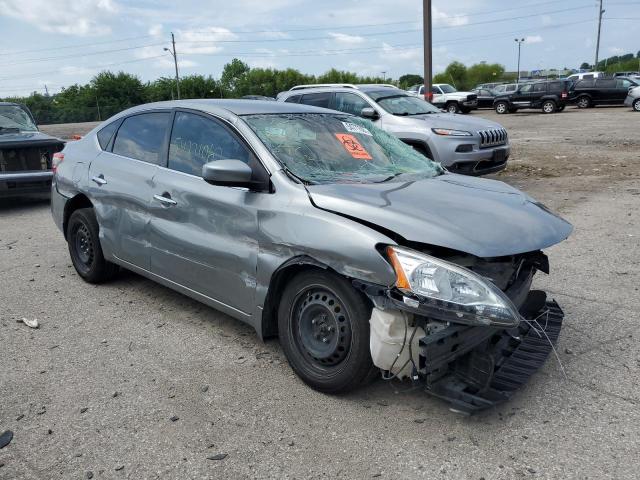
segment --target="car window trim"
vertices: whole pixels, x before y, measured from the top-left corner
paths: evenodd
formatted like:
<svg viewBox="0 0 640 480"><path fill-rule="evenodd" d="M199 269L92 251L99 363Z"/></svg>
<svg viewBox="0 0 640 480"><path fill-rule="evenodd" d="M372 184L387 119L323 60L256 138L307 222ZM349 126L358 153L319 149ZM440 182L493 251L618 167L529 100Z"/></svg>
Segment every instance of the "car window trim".
<svg viewBox="0 0 640 480"><path fill-rule="evenodd" d="M257 163L263 170L267 177L272 177L269 171L265 166L262 160L252 147L244 135L233 125L227 120L213 113L181 107L176 107L173 109L174 113L166 146L167 148L165 165L160 167L171 171L184 174L196 178L202 178L202 177L175 170L168 167L168 157L170 140L174 125L176 114L180 112L192 114L202 117L209 120L217 121L227 130L238 139L243 146L247 149L257 162Z"/></svg>
<svg viewBox="0 0 640 480"><path fill-rule="evenodd" d="M114 153L113 148L118 135L124 121L130 118L141 115L152 113L165 113L174 114L172 109L163 108L161 109L151 109L140 112L136 112L130 115L125 116L119 119L120 123L117 128L117 129L110 142L111 144L109 152L122 158L126 158L132 160L138 161L143 163L158 166L162 166L158 163L154 163ZM159 157L158 158L160 161L161 159L162 148L166 146L166 131L165 136L161 148L158 153ZM164 154L166 164L166 153L165 156ZM166 129L171 131L171 128ZM97 134L96 136L96 142L97 140ZM173 115L171 117L173 120Z"/></svg>

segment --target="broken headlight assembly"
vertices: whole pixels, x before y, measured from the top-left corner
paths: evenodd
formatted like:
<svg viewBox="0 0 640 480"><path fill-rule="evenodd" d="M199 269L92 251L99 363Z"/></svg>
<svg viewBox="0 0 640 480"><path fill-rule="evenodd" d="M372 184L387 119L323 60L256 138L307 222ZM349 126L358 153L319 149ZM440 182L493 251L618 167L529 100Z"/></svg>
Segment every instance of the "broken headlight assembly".
<svg viewBox="0 0 640 480"><path fill-rule="evenodd" d="M403 301L407 306L418 309L423 314L439 320L466 324L499 327L513 327L519 324L521 317L517 309L506 295L491 282L467 269L411 249L388 245L386 252L397 276L396 287L403 295Z"/></svg>

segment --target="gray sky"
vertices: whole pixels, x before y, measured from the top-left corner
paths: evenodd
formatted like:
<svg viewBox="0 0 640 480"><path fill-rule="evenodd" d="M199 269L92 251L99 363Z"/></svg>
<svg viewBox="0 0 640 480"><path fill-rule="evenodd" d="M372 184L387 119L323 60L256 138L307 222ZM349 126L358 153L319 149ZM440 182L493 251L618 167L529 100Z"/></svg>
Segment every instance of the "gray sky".
<svg viewBox="0 0 640 480"><path fill-rule="evenodd" d="M0 97L44 90L45 83L52 93L74 83L84 83L101 70L121 70L136 74L146 81L173 74L172 58L162 48L169 45L170 31L175 32L182 74L198 73L218 77L224 64L236 56L255 67L296 68L307 73L321 73L333 67L370 75L384 71L393 78L405 73L422 73L421 29L422 5L421 0L328 0L323 2L303 0L128 0L0 0ZM594 57L597 10L597 0L546 1L542 0L434 0L434 69L436 73L454 59L469 64L482 61L502 63L509 70L515 70L517 58L516 36L527 38L522 57L522 69L577 67L584 61L592 62ZM640 0L606 0L600 58L640 50L640 42L631 29L640 19Z"/></svg>

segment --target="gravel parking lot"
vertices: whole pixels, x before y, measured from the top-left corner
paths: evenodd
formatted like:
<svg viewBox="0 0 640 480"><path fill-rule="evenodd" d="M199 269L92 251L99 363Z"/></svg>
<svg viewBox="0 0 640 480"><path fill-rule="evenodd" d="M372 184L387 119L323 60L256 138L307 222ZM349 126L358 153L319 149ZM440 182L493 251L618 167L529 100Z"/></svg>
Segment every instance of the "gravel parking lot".
<svg viewBox="0 0 640 480"><path fill-rule="evenodd" d="M63 237L52 222L46 201L18 200L0 203L0 431L13 430L14 440L0 452L0 479L295 478L626 479L637 478L640 447L640 348L638 344L640 315L640 115L623 108L571 109L549 116L536 112L499 116L487 110L473 114L500 121L509 131L514 149L509 168L496 177L524 189L572 222L576 229L571 239L548 251L553 272L537 279L539 286L551 292L567 313L558 348L558 359L552 359L510 403L471 418L452 413L445 404L406 384L379 382L347 396L327 396L311 390L299 381L286 362L277 341L262 343L248 327L181 295L131 273L123 273L115 282L97 287L82 282L72 269ZM43 127L43 131L64 136L85 133L87 125ZM34 331L17 320L36 317L42 326Z"/></svg>

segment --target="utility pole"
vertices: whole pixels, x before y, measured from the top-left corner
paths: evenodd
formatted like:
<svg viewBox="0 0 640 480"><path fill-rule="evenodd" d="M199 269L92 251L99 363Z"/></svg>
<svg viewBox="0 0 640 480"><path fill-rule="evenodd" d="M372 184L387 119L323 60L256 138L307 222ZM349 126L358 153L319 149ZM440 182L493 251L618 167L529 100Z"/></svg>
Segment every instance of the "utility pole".
<svg viewBox="0 0 640 480"><path fill-rule="evenodd" d="M176 50L175 43L175 38L173 32L171 33L172 43L172 49L166 48L165 46L164 51L168 51L172 56L174 60L175 70L176 83L177 99L180 100L180 93L179 78L178 63Z"/></svg>
<svg viewBox="0 0 640 480"><path fill-rule="evenodd" d="M387 82L386 81L386 74L387 72L385 71L380 72L382 73L383 77L383 83Z"/></svg>
<svg viewBox="0 0 640 480"><path fill-rule="evenodd" d="M601 33L602 17L605 12L603 8L603 0L599 0L599 14L598 25L597 36L596 51L595 56L594 71L598 69L600 43Z"/></svg>
<svg viewBox="0 0 640 480"><path fill-rule="evenodd" d="M49 94L49 93L47 85L46 84L44 85L45 91L45 96L47 96L48 98Z"/></svg>
<svg viewBox="0 0 640 480"><path fill-rule="evenodd" d="M101 115L99 101L97 95L96 97L96 102L98 118L98 121L101 121Z"/></svg>
<svg viewBox="0 0 640 480"><path fill-rule="evenodd" d="M521 52L521 44L525 42L525 38L518 39L517 37L514 41L518 43L518 52L517 73L517 83L520 83L520 78L521 74L520 72Z"/></svg>
<svg viewBox="0 0 640 480"><path fill-rule="evenodd" d="M432 4L431 0L423 0L423 16L424 54L424 98L429 101L433 99L432 90Z"/></svg>

